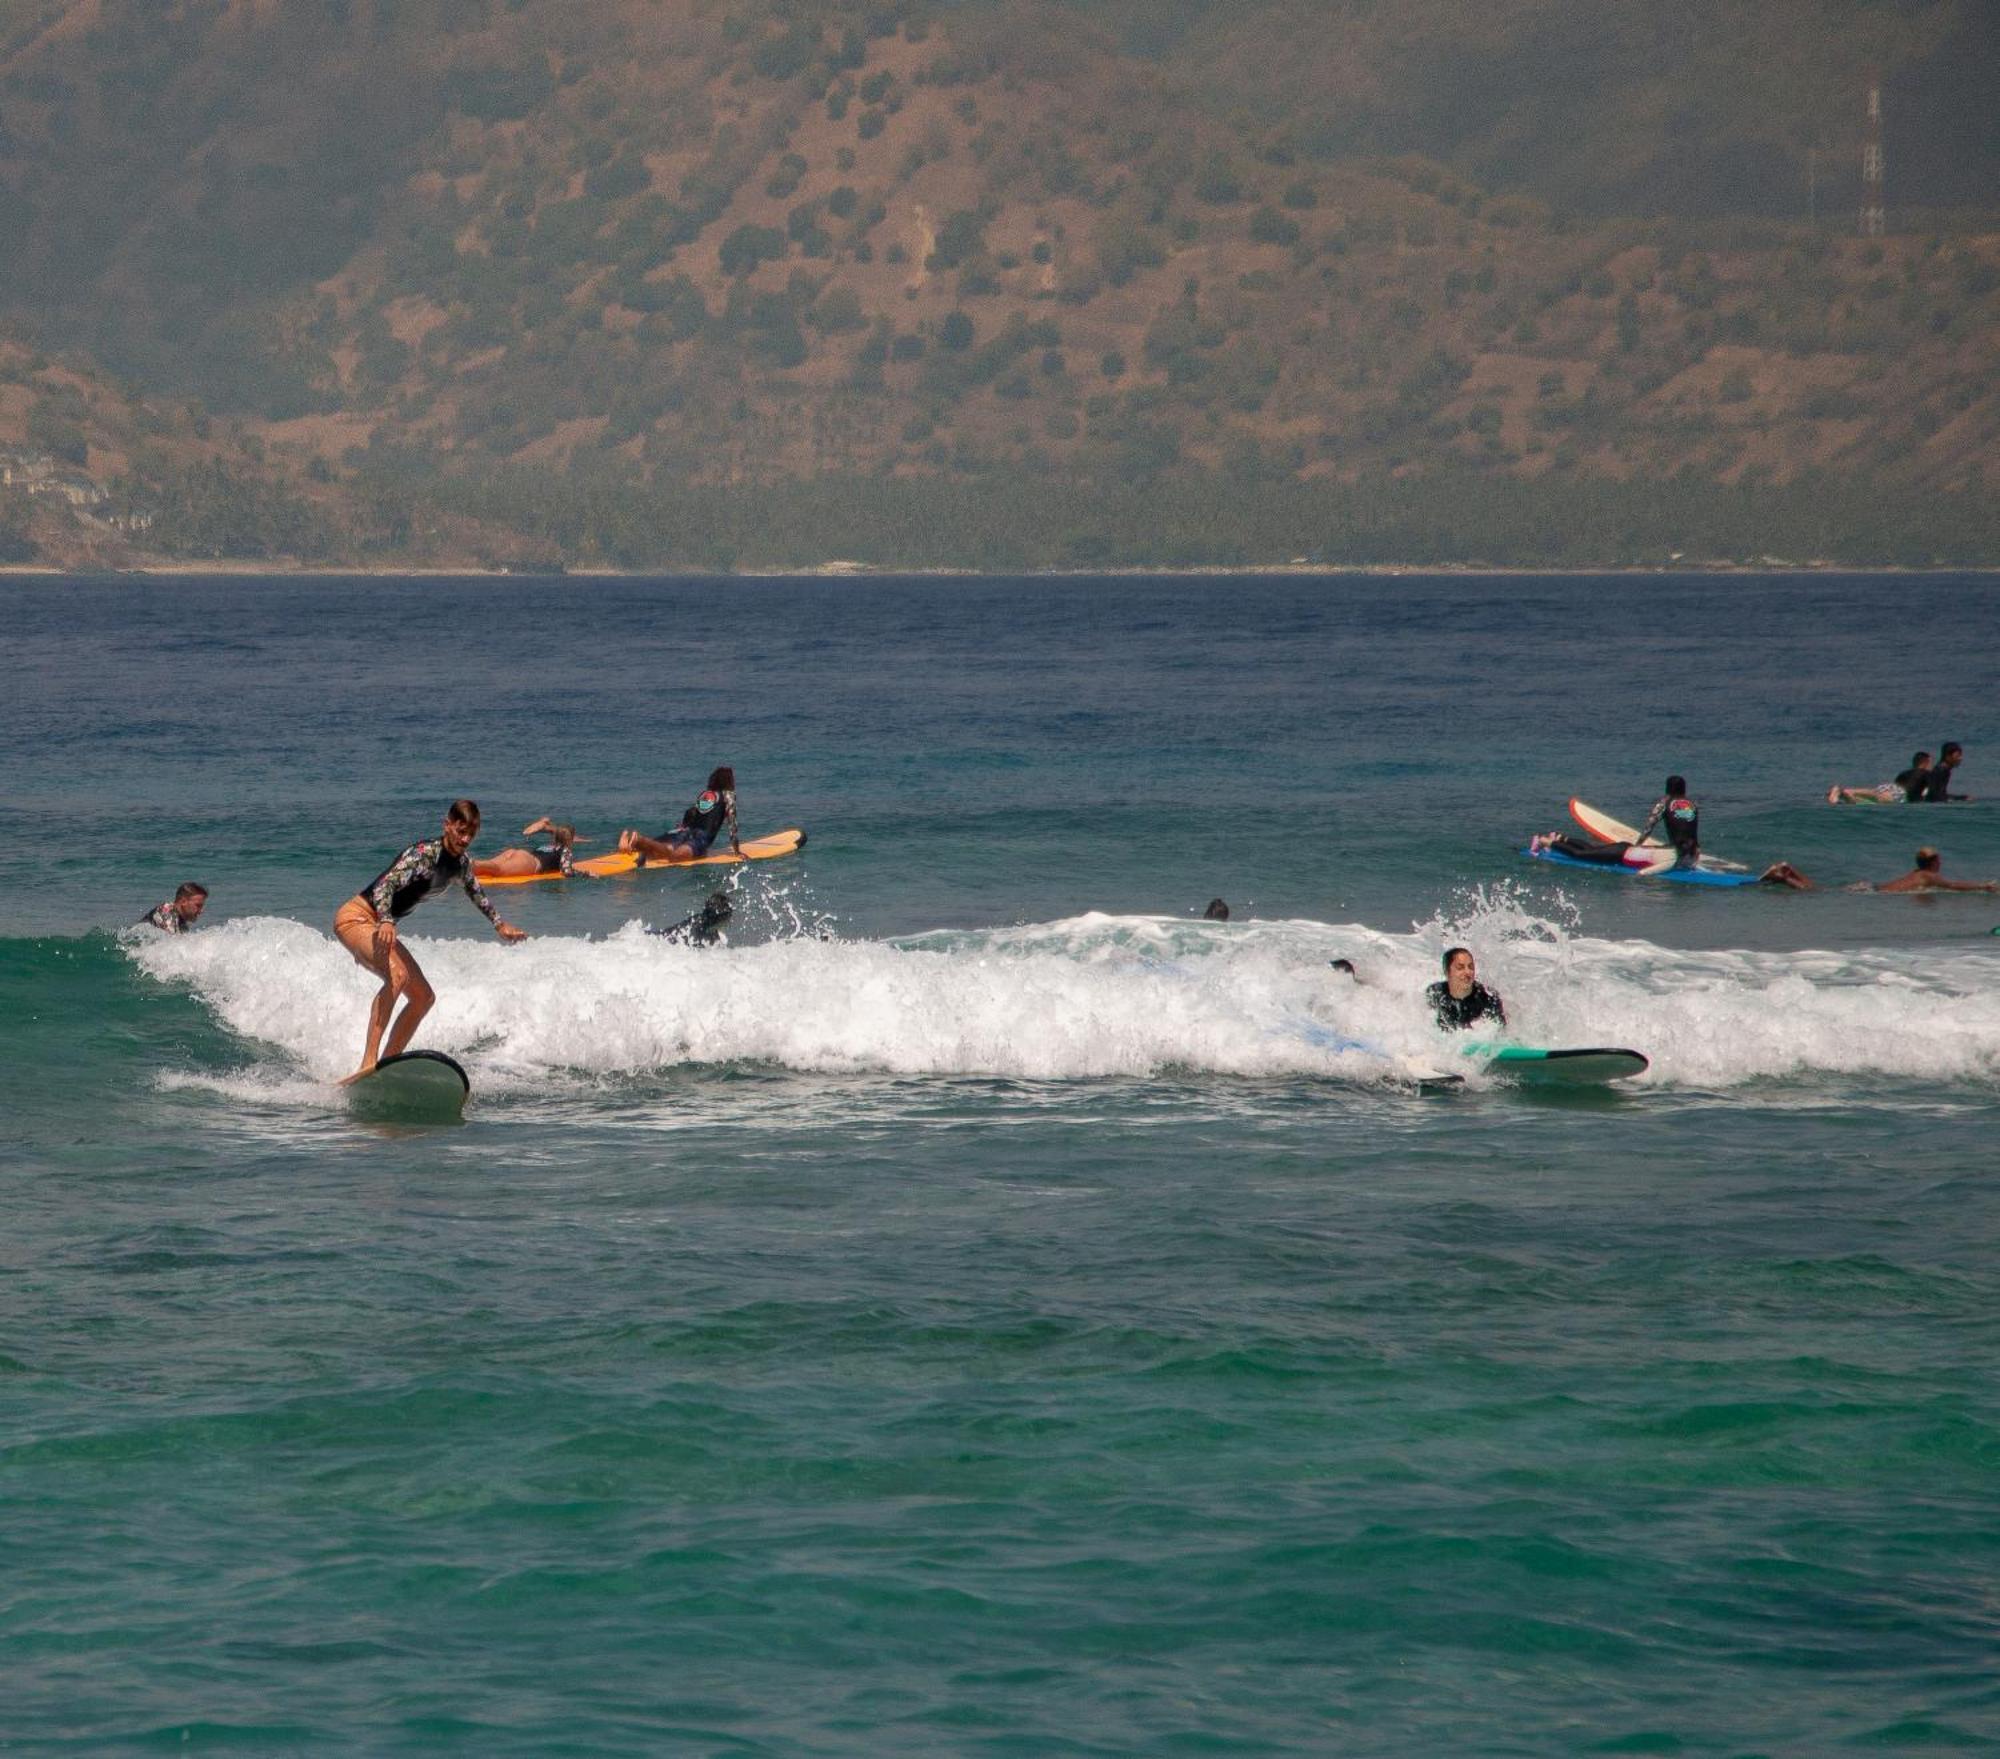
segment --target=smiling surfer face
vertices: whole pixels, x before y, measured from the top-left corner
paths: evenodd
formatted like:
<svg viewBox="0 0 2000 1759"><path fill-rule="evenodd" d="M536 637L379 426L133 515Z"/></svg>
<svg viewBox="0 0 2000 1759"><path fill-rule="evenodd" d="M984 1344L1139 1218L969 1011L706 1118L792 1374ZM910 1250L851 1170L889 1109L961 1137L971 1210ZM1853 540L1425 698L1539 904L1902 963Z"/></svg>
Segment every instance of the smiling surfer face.
<svg viewBox="0 0 2000 1759"><path fill-rule="evenodd" d="M1447 986L1450 994L1461 999L1471 992L1476 976L1476 965L1473 955L1464 949L1454 950L1446 969Z"/></svg>
<svg viewBox="0 0 2000 1759"><path fill-rule="evenodd" d="M476 837L480 823L477 817L466 818L455 814L448 814L444 821L442 835L446 850L455 856L463 856Z"/></svg>

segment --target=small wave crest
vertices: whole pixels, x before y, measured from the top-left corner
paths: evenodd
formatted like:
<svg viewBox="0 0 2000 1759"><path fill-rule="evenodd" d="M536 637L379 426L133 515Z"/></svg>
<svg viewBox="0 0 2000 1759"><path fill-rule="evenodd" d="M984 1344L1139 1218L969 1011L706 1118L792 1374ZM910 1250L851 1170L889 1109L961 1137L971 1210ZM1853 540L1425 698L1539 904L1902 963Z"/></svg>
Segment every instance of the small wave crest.
<svg viewBox="0 0 2000 1759"><path fill-rule="evenodd" d="M1000 1077L1040 1081L1182 1073L1391 1081L1455 1061L1422 1002L1443 946L1461 940L1478 950L1482 977L1505 995L1514 1038L1539 1045L1629 1045L1654 1059L1650 1083L1718 1089L1767 1078L1910 1076L1992 1082L2000 1069L2000 959L1991 953L1685 951L1581 937L1503 893L1402 934L1307 921L1218 924L1095 914L1054 922L872 942L803 937L748 947L672 946L632 925L601 941L542 936L512 948L479 940L410 940L440 996L420 1041L465 1059L487 1089L534 1089L557 1077L623 1077L695 1065L762 1064L801 1072ZM129 953L152 978L186 985L232 1034L275 1049L298 1075L323 1083L353 1067L374 983L327 934L293 921L252 917L183 938L134 944ZM1356 963L1359 983L1329 968L1336 956Z"/></svg>

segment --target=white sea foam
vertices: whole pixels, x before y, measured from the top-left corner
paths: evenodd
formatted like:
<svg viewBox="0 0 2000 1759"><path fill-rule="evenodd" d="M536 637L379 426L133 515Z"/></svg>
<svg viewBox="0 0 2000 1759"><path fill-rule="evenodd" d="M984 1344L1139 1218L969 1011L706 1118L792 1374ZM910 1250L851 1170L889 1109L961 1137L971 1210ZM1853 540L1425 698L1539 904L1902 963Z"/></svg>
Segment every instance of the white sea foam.
<svg viewBox="0 0 2000 1759"><path fill-rule="evenodd" d="M1482 977L1506 996L1513 1038L1543 1045L1630 1045L1653 1058L1649 1083L1720 1089L1763 1078L1910 1076L1990 1082L2000 1078L2000 951L1690 952L1579 937L1503 895L1473 899L1465 915L1399 935L1306 921L1223 924L1093 915L1044 924L866 942L800 938L750 947L672 947L632 926L602 941L541 937L511 948L487 940L410 940L441 998L419 1041L462 1057L487 1091L740 1062L811 1072L1064 1079L1177 1073L1399 1081L1417 1065L1460 1067L1421 1002L1443 946L1462 939L1479 950ZM265 1090L277 1104L353 1067L374 982L324 932L287 920L256 918L133 947L133 957L155 978L187 984L231 1031L267 1051L284 1073ZM1339 955L1361 968L1359 985L1327 967Z"/></svg>

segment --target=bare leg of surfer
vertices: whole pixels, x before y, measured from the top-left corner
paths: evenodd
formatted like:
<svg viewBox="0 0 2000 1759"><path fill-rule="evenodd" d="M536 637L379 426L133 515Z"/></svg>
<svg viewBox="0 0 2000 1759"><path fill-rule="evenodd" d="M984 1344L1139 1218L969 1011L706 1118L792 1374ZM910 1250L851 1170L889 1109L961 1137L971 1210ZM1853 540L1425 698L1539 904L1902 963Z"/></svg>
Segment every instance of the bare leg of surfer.
<svg viewBox="0 0 2000 1759"><path fill-rule="evenodd" d="M1802 891L1818 889L1815 882L1787 862L1779 862L1771 866L1759 876L1761 883L1774 884Z"/></svg>
<svg viewBox="0 0 2000 1759"><path fill-rule="evenodd" d="M393 1001L394 993L399 992L405 997L404 1005L390 1032L383 1056L392 1057L402 1054L408 1047L417 1027L435 1003L435 993L414 960L399 947L392 959L394 991L386 984L383 993ZM379 1031L374 1025L374 1016L371 1012L371 1031Z"/></svg>
<svg viewBox="0 0 2000 1759"><path fill-rule="evenodd" d="M532 877L551 870L541 853L534 850L516 847L503 850L474 863L474 876L480 879ZM523 835L534 835L540 832L547 832L556 846L572 849L577 840L574 828L543 817L524 827Z"/></svg>
<svg viewBox="0 0 2000 1759"><path fill-rule="evenodd" d="M620 832L619 847L621 851L635 853L646 863L666 863L685 862L693 859L692 851L683 844L671 843L648 837L634 830L628 829Z"/></svg>
<svg viewBox="0 0 2000 1759"><path fill-rule="evenodd" d="M382 979L382 986L372 1001L361 1066L340 1083L348 1085L375 1069L379 1048L398 994L402 989L398 952L392 945L386 952L378 936L381 926L370 907L359 897L349 900L334 917L334 935L360 966Z"/></svg>

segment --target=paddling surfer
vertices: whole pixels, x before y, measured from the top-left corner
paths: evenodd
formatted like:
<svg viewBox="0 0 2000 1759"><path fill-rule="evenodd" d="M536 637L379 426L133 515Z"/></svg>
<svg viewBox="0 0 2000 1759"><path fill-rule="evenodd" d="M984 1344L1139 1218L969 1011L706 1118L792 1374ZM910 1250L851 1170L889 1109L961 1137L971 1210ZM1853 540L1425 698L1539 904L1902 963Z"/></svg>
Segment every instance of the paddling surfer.
<svg viewBox="0 0 2000 1759"><path fill-rule="evenodd" d="M1924 800L1934 773L1930 753L1920 751L1914 754L1910 767L1896 776L1893 781L1871 786L1849 786L1836 784L1829 789L1828 803L1912 803Z"/></svg>
<svg viewBox="0 0 2000 1759"><path fill-rule="evenodd" d="M381 1059L405 1052L419 1023L435 1004L436 994L407 948L398 943L397 922L435 893L456 884L493 925L503 942L527 939L525 932L502 919L479 884L467 853L479 830L480 812L476 802L461 798L449 807L440 836L409 845L376 878L339 908L333 922L335 936L359 964L382 978L382 986L371 1005L362 1064L346 1081L351 1082L371 1072ZM399 996L405 1001L384 1046L384 1035Z"/></svg>
<svg viewBox="0 0 2000 1759"><path fill-rule="evenodd" d="M572 826L557 823L544 815L523 828L524 837L546 832L551 840L538 848L509 848L473 863L473 872L476 879L523 878L557 874L568 879L574 872L573 848L578 839Z"/></svg>
<svg viewBox="0 0 2000 1759"><path fill-rule="evenodd" d="M1941 873L1941 854L1935 847L1926 846L1916 850L1913 868L1910 872L1874 887L1879 893L1906 893L1940 891L2000 893L2000 882L1991 881L1983 882L1947 879Z"/></svg>

